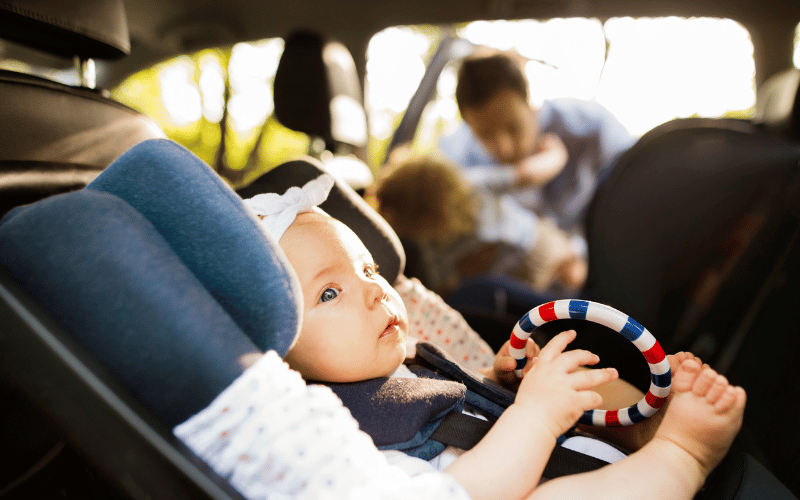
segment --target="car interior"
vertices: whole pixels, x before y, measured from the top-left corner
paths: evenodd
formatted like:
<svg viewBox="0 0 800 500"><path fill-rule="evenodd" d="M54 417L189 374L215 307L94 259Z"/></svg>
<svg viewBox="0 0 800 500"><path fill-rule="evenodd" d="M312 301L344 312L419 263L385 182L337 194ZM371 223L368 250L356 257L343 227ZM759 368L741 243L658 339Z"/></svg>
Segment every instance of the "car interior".
<svg viewBox="0 0 800 500"><path fill-rule="evenodd" d="M447 2L412 2L387 22L379 10L354 0L329 6L256 4L249 12L245 2L140 2L117 0L12 0L0 4L0 38L12 42L11 51L33 51L42 62L65 59L77 69L79 82L71 85L17 71L0 70L0 242L0 396L0 448L5 466L0 474L0 498L244 498L170 433L172 427L203 407L239 374L236 359L245 352L273 350L284 355L298 331L297 285L280 250L256 226L240 199L301 185L325 171L341 173L323 209L351 227L367 245L389 282L404 272L413 276L413 247L402 240L361 196L372 179L364 164L368 139L362 80L365 37L390 23L452 23L487 17L556 17L590 8L579 2L467 2L458 10ZM789 68L788 49L776 41L792 38L800 10L784 2L759 3L742 0L716 11L713 2L694 2L690 13L747 18L757 56L758 101L753 119L693 118L674 120L650 130L628 151L594 197L588 222L589 270L585 296L623 310L646 325L657 325L666 351L692 350L748 392L747 422L734 455L702 498L795 498L800 495L798 439L791 426L800 406L790 357L800 349L794 312L797 302L800 171L800 70ZM286 127L311 137L308 156L284 163L244 186L232 189L210 167L173 142L152 118L114 100L95 82L95 63L104 68L104 85L110 86L137 70L174 53L268 36L284 36L284 51L274 80L275 117ZM475 47L461 38L442 40L386 151L412 138L444 64L468 55ZM512 329L518 311L462 310L477 331ZM645 12L638 2L597 2L597 16L670 14L666 5ZM620 353L609 362L634 379L644 370L630 354ZM271 296L265 309L253 304L264 294ZM609 354L623 347L604 341ZM283 293L274 293L275 283L288 284Z"/></svg>

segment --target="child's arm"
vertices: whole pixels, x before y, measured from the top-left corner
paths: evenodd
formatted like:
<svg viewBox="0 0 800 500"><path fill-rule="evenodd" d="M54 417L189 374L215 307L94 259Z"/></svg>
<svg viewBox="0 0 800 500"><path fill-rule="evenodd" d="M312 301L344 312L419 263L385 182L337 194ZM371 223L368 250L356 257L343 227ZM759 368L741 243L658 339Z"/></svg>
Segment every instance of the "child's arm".
<svg viewBox="0 0 800 500"><path fill-rule="evenodd" d="M537 485L558 437L572 427L585 410L595 408L602 403L602 397L591 389L617 378L615 369L578 370L579 366L595 364L600 358L585 350L563 351L576 335L572 330L555 336L540 352L520 385L516 400L501 416L488 433L474 448L464 453L447 469L470 494L473 499L490 498L519 498L529 492Z"/></svg>
<svg viewBox="0 0 800 500"><path fill-rule="evenodd" d="M554 134L545 134L535 152L517 164L517 185L522 186L542 186L548 183L562 171L566 165L568 158L568 151L562 140Z"/></svg>
<svg viewBox="0 0 800 500"><path fill-rule="evenodd" d="M174 434L219 475L225 478L247 499L271 497L271 492L284 498L322 498L334 500L355 498L421 500L447 499L468 500L467 494L450 475L436 471L427 463L415 458L379 452L368 435L358 429L358 424L329 387L307 384L272 351L242 361L251 366L206 408L173 429Z"/></svg>
<svg viewBox="0 0 800 500"><path fill-rule="evenodd" d="M575 247L574 239L567 233L559 228L553 221L546 218L539 218L537 230L538 234L533 247L528 250L528 261L531 285L537 290L547 290L556 281L560 281L565 288L576 290L581 288L585 282L588 269L585 258L579 254L580 250Z"/></svg>

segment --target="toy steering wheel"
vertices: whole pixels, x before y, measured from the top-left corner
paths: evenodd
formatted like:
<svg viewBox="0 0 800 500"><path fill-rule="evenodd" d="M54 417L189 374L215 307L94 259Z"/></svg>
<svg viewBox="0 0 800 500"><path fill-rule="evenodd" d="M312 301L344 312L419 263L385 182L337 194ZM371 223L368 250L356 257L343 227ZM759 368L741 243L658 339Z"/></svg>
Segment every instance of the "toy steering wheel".
<svg viewBox="0 0 800 500"><path fill-rule="evenodd" d="M637 404L618 410L586 410L578 423L596 426L625 426L640 422L657 412L665 402L671 386L671 371L664 350L649 331L633 319L614 308L595 302L579 300L556 300L533 308L521 318L514 328L510 340L510 355L517 360L516 375L520 378L527 360L525 347L527 340L536 328L548 322L558 319L579 319L601 324L619 333L633 344L643 355L649 364L651 375L651 384L647 393Z"/></svg>

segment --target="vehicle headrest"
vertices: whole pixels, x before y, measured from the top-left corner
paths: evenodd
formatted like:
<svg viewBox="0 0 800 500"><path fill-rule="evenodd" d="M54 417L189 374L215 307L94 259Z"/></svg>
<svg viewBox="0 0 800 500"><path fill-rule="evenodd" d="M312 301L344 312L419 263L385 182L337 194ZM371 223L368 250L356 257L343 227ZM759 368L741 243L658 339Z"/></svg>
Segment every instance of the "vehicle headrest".
<svg viewBox="0 0 800 500"><path fill-rule="evenodd" d="M321 138L326 142L326 149L333 151L338 144L345 144L356 147L364 147L367 142L366 116L364 111L360 80L351 54L345 46L338 42L326 40L319 34L311 31L297 31L286 37L284 49L274 78L274 111L276 119L287 128Z"/></svg>
<svg viewBox="0 0 800 500"><path fill-rule="evenodd" d="M69 57L77 56L96 59L118 59L130 53L130 42L124 5L122 0L38 0L34 2L27 0L5 0L0 3L0 37L53 54Z"/></svg>
<svg viewBox="0 0 800 500"><path fill-rule="evenodd" d="M270 241L242 200L210 167L188 150L168 140L147 140L131 149L100 174L87 188L112 194L124 200L153 224L175 253L222 306L256 346L263 350L274 349L281 355L285 354L299 332L300 306L297 299L301 290L295 279L288 280L281 290L276 290L273 283L276 269L291 275L290 268L275 242Z"/></svg>
<svg viewBox="0 0 800 500"><path fill-rule="evenodd" d="M334 176L335 183L328 197L319 207L345 224L358 235L372 255L379 267L381 274L392 284L403 271L405 266L405 254L400 240L386 220L382 217L342 179ZM279 165L261 176L248 186L236 191L243 198L249 198L258 194L271 192L281 194L293 186L300 186L328 171L321 163L311 158L303 158Z"/></svg>
<svg viewBox="0 0 800 500"><path fill-rule="evenodd" d="M754 117L754 122L761 124L772 130L789 134L796 137L800 137L800 69L790 68L771 77L763 83L758 92Z"/></svg>

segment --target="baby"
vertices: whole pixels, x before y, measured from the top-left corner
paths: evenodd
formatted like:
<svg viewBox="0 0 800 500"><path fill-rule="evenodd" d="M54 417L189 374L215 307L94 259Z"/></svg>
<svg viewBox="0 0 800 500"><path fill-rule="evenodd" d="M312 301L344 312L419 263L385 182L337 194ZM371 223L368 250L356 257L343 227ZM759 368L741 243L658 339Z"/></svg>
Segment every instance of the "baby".
<svg viewBox="0 0 800 500"><path fill-rule="evenodd" d="M475 498L640 498L644 491L658 491L662 498L691 499L727 452L742 423L746 395L741 388L730 386L726 379L690 355L671 358L675 369L672 399L653 437L639 450L614 463L591 472L561 477L539 484L544 467L560 436L572 428L583 411L601 406L603 399L597 389L618 379L615 369L579 370L598 361L597 356L585 350L564 351L575 336L574 331L560 333L541 349L532 344L528 369L518 388L516 398L476 446L460 455L445 469ZM301 333L285 360L307 380L334 382L355 382L392 375L405 360L408 323L404 304L392 286L381 276L369 251L347 226L314 207L325 198L333 182L323 175L302 189L294 188L281 197L272 194L269 201L259 205L257 197L248 201L283 250L299 279L304 304ZM506 380L509 370L507 352L501 352L495 360L495 379Z"/></svg>
<svg viewBox="0 0 800 500"><path fill-rule="evenodd" d="M484 274L498 274L516 277L527 282L538 292L564 290L573 292L583 285L586 275L586 260L574 247L570 236L545 217L539 217L508 194L500 194L471 185L464 173L446 161L430 156L414 157L398 148L393 154L391 162L382 169L381 175L369 191L377 210L390 224L400 237L413 241L419 247L422 263L423 282L437 293L445 295L467 278Z"/></svg>

